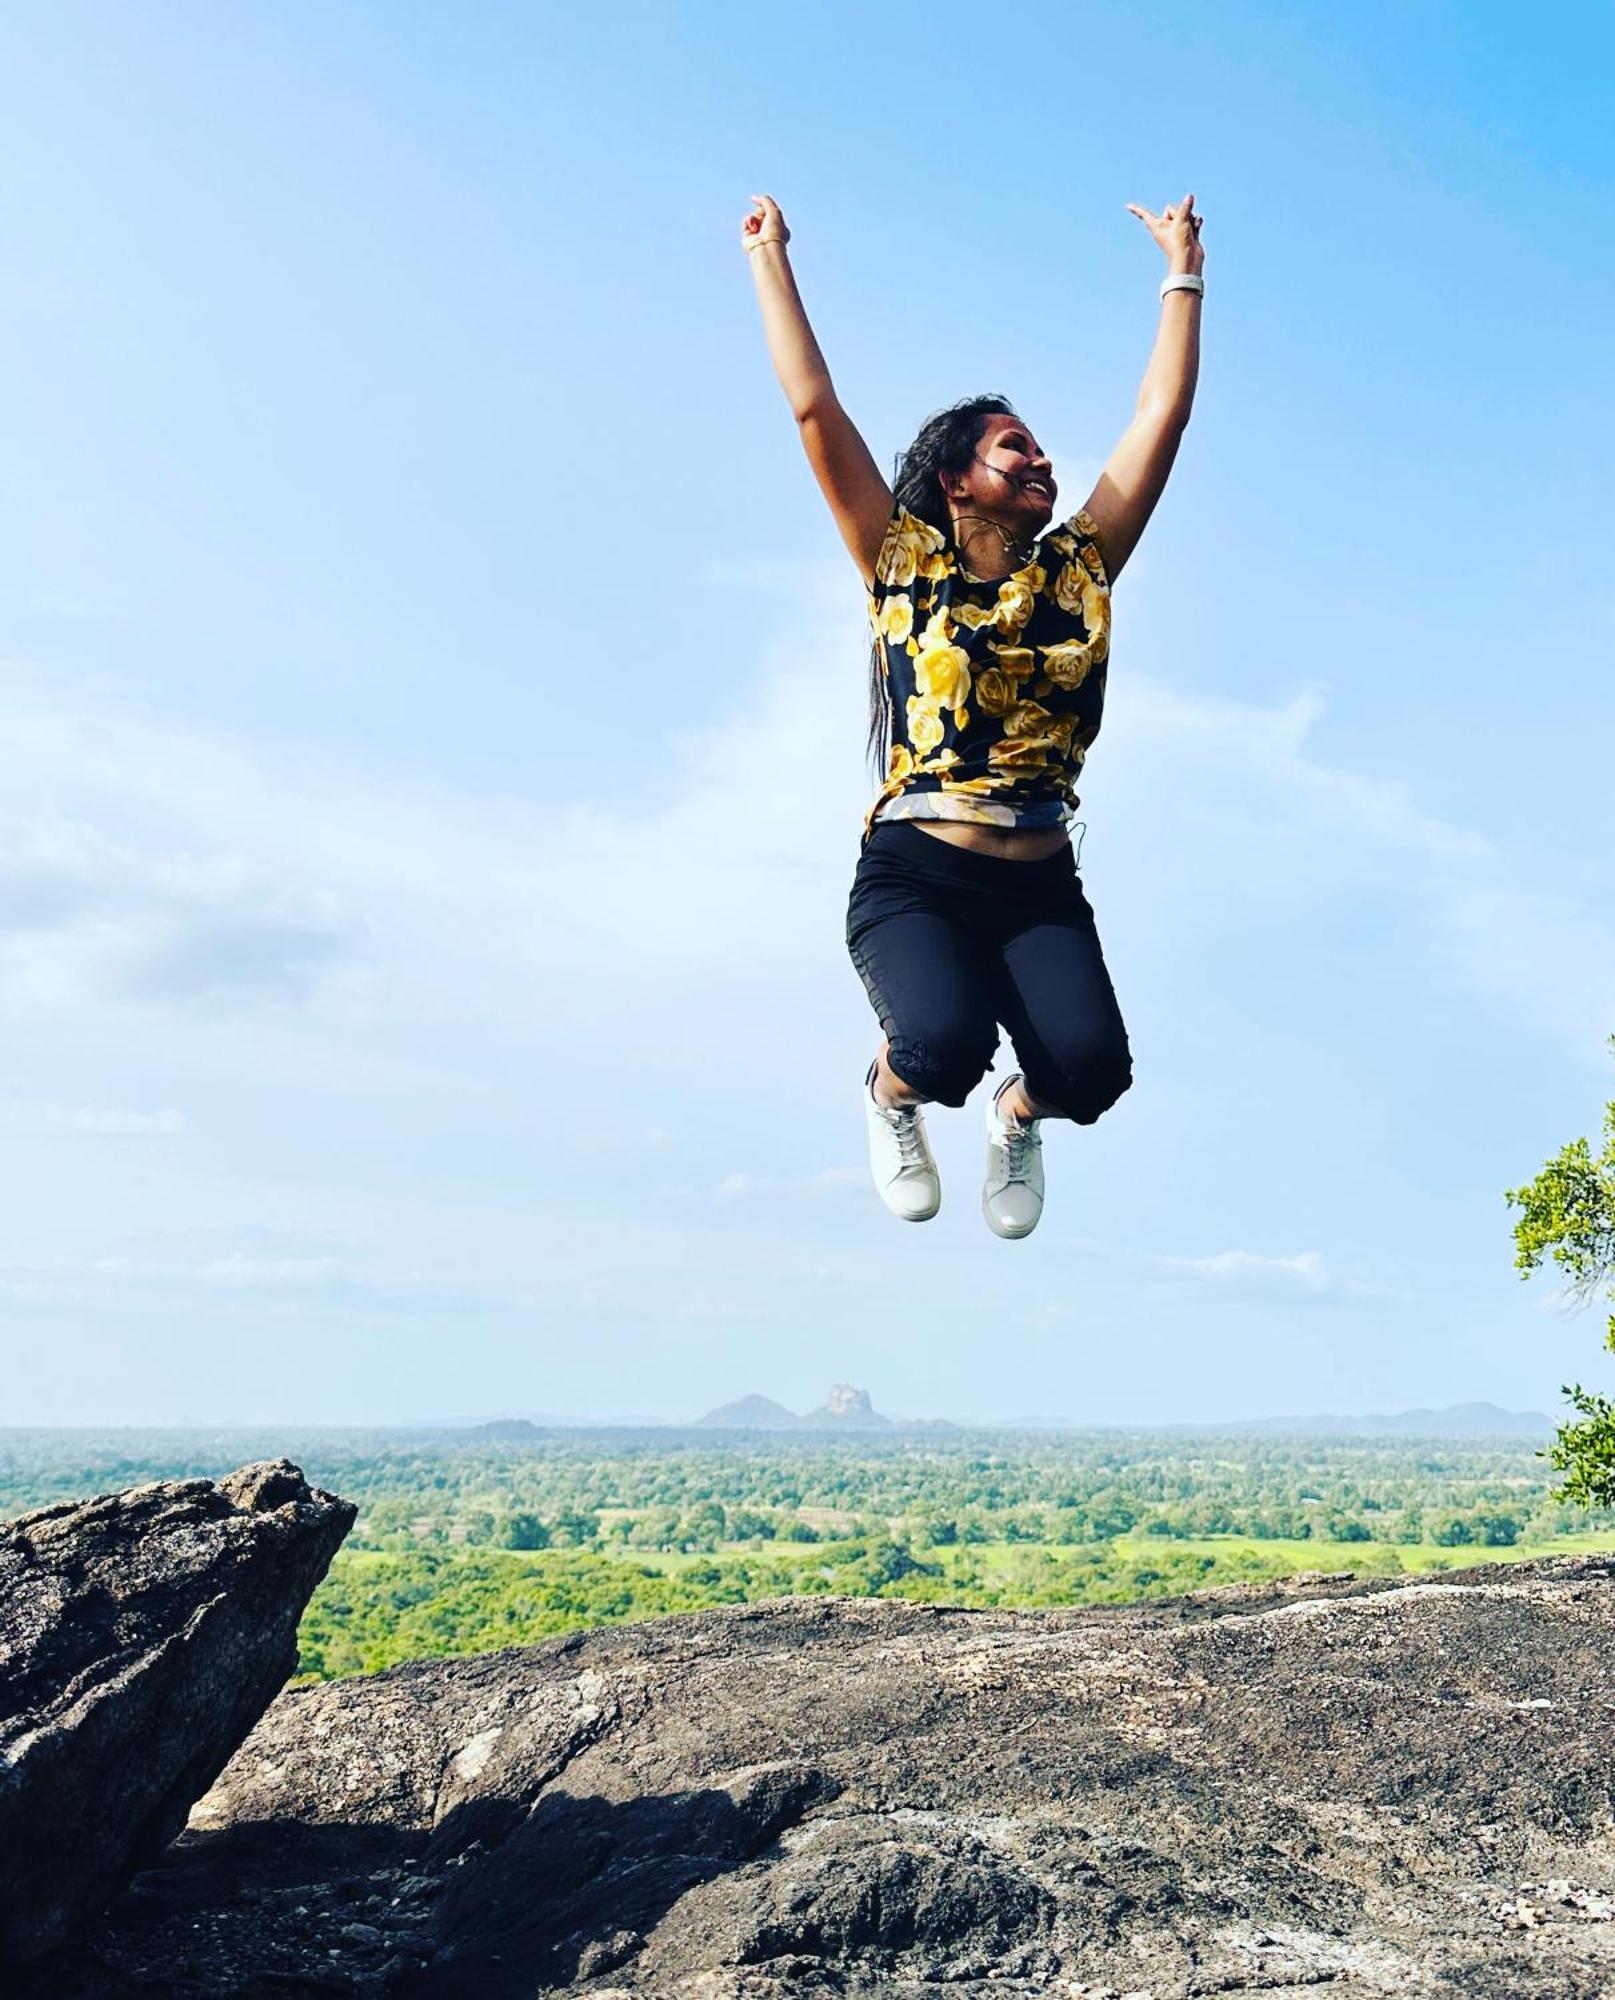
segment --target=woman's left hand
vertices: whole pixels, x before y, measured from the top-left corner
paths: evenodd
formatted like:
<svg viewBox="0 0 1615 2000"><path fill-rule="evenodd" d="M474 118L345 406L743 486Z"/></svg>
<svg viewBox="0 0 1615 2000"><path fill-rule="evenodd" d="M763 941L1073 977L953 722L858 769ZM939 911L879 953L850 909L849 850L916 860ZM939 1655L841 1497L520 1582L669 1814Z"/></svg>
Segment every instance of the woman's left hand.
<svg viewBox="0 0 1615 2000"><path fill-rule="evenodd" d="M1173 273L1199 273L1204 265L1199 233L1203 219L1194 209L1194 196L1190 192L1179 204L1167 206L1159 215L1138 205L1127 204L1129 211L1141 220L1168 258L1169 270Z"/></svg>

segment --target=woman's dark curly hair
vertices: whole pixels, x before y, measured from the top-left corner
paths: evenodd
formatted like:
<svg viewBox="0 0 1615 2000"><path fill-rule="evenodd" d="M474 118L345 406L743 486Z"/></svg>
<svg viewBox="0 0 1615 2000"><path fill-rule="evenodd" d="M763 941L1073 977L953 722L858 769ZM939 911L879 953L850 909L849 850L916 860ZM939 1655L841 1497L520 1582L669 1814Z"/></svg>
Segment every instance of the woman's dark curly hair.
<svg viewBox="0 0 1615 2000"><path fill-rule="evenodd" d="M951 517L939 474L963 471L969 466L988 417L996 415L1018 416L1012 405L1002 396L984 395L965 399L928 417L912 443L895 460L892 484L895 502L951 538ZM869 669L869 709L868 753L876 784L885 783L891 746L892 711L881 641L877 638L872 642Z"/></svg>

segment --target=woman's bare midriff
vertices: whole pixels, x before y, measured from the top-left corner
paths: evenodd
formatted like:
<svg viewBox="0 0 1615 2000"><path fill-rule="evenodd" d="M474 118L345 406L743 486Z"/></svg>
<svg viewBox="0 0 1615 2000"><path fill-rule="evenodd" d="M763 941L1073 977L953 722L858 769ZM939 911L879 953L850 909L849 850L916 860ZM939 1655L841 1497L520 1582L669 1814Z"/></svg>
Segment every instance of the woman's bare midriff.
<svg viewBox="0 0 1615 2000"><path fill-rule="evenodd" d="M1063 827L1005 828L982 823L915 819L909 822L931 836L957 846L998 858L1032 861L1055 855L1070 844Z"/></svg>

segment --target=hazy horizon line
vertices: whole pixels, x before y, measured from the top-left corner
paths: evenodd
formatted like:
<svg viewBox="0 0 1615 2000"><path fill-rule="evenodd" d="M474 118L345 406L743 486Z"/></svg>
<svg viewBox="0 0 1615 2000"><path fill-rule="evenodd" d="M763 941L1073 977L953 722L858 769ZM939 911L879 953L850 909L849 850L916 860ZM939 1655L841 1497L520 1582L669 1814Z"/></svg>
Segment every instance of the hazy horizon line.
<svg viewBox="0 0 1615 2000"><path fill-rule="evenodd" d="M296 1431L436 1432L482 1428L500 1424L529 1424L536 1430L738 1433L765 1437L802 1429L839 1436L880 1434L888 1430L948 1429L959 1432L1039 1432L1062 1434L1097 1432L1218 1432L1294 1424L1299 1426L1403 1423L1418 1416L1447 1417L1463 1412L1484 1413L1553 1430L1559 1420L1544 1411L1511 1409L1482 1397L1439 1406L1417 1405L1403 1409L1362 1412L1318 1411L1220 1417L1130 1419L1112 1418L985 1417L972 1419L875 1413L872 1423L830 1419L820 1425L810 1424L818 1409L800 1414L778 1405L793 1421L776 1425L712 1425L702 1416L681 1418L634 1414L565 1416L547 1412L531 1415L509 1412L388 1418L188 1417L171 1421L111 1422L0 1423L0 1435L78 1432L164 1433Z"/></svg>

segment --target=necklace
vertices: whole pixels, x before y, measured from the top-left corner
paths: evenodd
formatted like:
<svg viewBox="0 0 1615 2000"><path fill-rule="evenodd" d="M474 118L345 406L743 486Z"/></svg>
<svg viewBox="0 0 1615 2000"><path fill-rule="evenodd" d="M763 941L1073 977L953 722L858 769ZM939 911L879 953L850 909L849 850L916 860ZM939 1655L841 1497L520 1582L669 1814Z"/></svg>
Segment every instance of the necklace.
<svg viewBox="0 0 1615 2000"><path fill-rule="evenodd" d="M974 522L991 528L999 535L1003 555L1012 562L1011 574L1031 561L1035 550L1035 543L1021 543L1000 523L986 516L960 515L955 517L955 530L961 555L968 556L969 552L956 532L964 522ZM979 581L1002 581L1003 578L983 578Z"/></svg>

